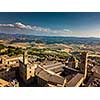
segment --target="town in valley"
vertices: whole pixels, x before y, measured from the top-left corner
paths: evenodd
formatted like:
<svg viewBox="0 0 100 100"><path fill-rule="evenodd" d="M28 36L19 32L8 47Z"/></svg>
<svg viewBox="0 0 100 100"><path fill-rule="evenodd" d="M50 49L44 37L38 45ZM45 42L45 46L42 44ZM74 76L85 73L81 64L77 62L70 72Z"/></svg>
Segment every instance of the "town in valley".
<svg viewBox="0 0 100 100"><path fill-rule="evenodd" d="M36 43L31 43L27 42L23 43L18 42L14 43L10 43L12 40L12 38L11 41L6 39L6 44L4 40L1 40L0 49L0 86L3 87L29 87L72 87L76 86L85 87L90 86L88 87L100 86L100 56L99 51L98 51L100 47L98 45L94 45L94 47L88 44L69 44L56 43L52 44Z"/></svg>
<svg viewBox="0 0 100 100"><path fill-rule="evenodd" d="M99 16L100 14L90 13L91 14L86 13L50 13L39 13L34 13L32 17L29 16L33 13L10 13L6 15L8 16L19 16L20 19L24 21L31 20L34 16L34 24L37 19L41 22L39 24L38 20L37 22L37 26L34 26L27 25L20 22L12 23L10 25L10 21L15 19L9 19L9 20L5 25L5 21L0 24L0 87L100 87L100 39L99 35L95 34L98 37L96 37L92 34L86 36L84 29L85 28L87 29L88 33L86 34L92 33L86 27L87 23L84 22L88 20L91 24L89 27L94 32L92 24L95 24L97 21L94 19L95 23L90 22L93 18L97 18L98 20L98 17L93 17L95 16ZM59 30L54 29L56 26L56 28L60 27L59 24L55 24L56 23L60 23L60 24L65 23L69 23L74 25L72 26L74 26L72 31L71 31L67 29L63 29L63 30L59 28ZM79 33L82 35L78 36L80 34L78 33L73 33L73 30L81 31L77 29L82 27L77 26L80 25L82 20L78 19L81 14L84 21L82 28L83 27L85 27L81 30L85 33ZM3 16L4 19L7 19L4 16L7 13L2 13L2 16L0 15L1 20ZM48 24L48 27L51 25L51 29L49 28L42 28L46 25ZM63 21L65 17L63 16L67 16L68 22ZM46 20L46 19L42 17L45 16L50 20L50 22ZM75 20L72 23L71 19L72 21L71 17ZM58 18L60 22L56 22L55 20L59 21L56 19ZM41 24L42 26L43 27L39 27L38 25ZM27 16L26 17L21 18L23 14L23 16ZM51 24L51 19L53 24L52 25ZM70 37L66 36L70 34ZM29 17L30 17L30 19L29 18L25 19L27 17ZM85 34L86 37L82 36ZM90 19L87 17L90 16ZM62 18L62 23L60 21L61 21ZM97 28L96 31L98 32ZM57 14L57 16L53 16L56 15Z"/></svg>

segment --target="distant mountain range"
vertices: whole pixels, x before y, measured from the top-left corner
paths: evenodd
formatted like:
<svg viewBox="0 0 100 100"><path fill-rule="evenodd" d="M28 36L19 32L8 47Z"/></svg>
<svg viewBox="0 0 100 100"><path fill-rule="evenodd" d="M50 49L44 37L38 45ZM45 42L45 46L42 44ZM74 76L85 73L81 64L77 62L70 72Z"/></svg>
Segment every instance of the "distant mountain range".
<svg viewBox="0 0 100 100"><path fill-rule="evenodd" d="M87 44L96 45L94 44L99 45L100 45L100 38L95 38L91 37L87 38L79 37L67 37L53 36L37 36L33 35L21 34L12 34L0 33L0 39L7 39L5 40L13 38L15 39L11 41L14 42L33 42L39 40L39 41L47 44L60 43L65 43L70 44L68 43L77 44Z"/></svg>

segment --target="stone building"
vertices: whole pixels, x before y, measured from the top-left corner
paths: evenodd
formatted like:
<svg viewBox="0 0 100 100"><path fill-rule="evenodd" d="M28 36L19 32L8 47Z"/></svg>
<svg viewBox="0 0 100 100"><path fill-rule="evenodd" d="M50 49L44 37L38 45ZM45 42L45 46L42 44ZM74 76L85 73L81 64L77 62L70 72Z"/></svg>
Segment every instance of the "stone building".
<svg viewBox="0 0 100 100"><path fill-rule="evenodd" d="M78 60L73 56L71 56L68 61L68 67L75 68L79 67L78 66Z"/></svg>
<svg viewBox="0 0 100 100"><path fill-rule="evenodd" d="M6 55L5 55L1 57L1 64L2 64L7 66L17 64L18 64L20 59L22 61L23 58L22 55L14 56L15 57L10 57Z"/></svg>
<svg viewBox="0 0 100 100"><path fill-rule="evenodd" d="M12 87L12 84L9 82L2 79L0 79L0 87Z"/></svg>
<svg viewBox="0 0 100 100"><path fill-rule="evenodd" d="M35 74L37 77L37 84L39 84L39 86L45 86L56 87L60 86L61 87L65 86L63 87L78 87L82 84L86 77L87 73L87 53L82 53L81 56L81 69L79 70L80 69L75 69L76 67L76 59L73 57L72 56L69 60L69 64L68 65L70 66L64 66L61 68L65 70L61 70L57 72L55 72L55 68L56 70L61 67L61 65L54 63L56 64L50 65L49 66L49 67L38 66L35 71L36 71ZM51 70L52 69L54 70Z"/></svg>
<svg viewBox="0 0 100 100"><path fill-rule="evenodd" d="M1 68L0 71L0 78L7 80L14 79L16 76L16 68Z"/></svg>
<svg viewBox="0 0 100 100"><path fill-rule="evenodd" d="M34 75L35 77L34 73L35 73L34 67L35 69L35 64L31 64L28 60L26 51L23 55L23 62L21 61L19 61L19 74L20 78L24 81L24 83L28 84L32 82L33 80Z"/></svg>
<svg viewBox="0 0 100 100"><path fill-rule="evenodd" d="M38 66L35 71L36 71L35 74L37 77L37 82L38 86L44 86L45 87L51 85L56 86L60 85L58 86L62 86L64 83L64 78L61 76L50 70L48 70L43 67L39 65Z"/></svg>

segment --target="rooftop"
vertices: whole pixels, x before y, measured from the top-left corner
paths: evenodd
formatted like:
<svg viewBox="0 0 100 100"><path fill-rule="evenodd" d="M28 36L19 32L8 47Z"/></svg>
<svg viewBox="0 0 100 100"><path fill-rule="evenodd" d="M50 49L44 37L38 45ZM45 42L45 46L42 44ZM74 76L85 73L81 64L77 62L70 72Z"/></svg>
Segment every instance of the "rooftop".
<svg viewBox="0 0 100 100"><path fill-rule="evenodd" d="M88 86L91 87L100 87L100 79L96 78L93 78L93 79Z"/></svg>
<svg viewBox="0 0 100 100"><path fill-rule="evenodd" d="M10 83L2 79L0 79L0 87L8 87L6 86L10 87L12 85Z"/></svg>
<svg viewBox="0 0 100 100"><path fill-rule="evenodd" d="M67 84L68 87L71 87L80 86L83 81L84 75L79 73L77 73Z"/></svg>
<svg viewBox="0 0 100 100"><path fill-rule="evenodd" d="M94 66L91 70L92 72L96 72L96 73L100 74L100 66Z"/></svg>
<svg viewBox="0 0 100 100"><path fill-rule="evenodd" d="M39 65L36 69L36 75L42 79L48 82L52 82L58 84L63 84L64 80L64 78L51 71L47 70L44 68L40 66Z"/></svg>

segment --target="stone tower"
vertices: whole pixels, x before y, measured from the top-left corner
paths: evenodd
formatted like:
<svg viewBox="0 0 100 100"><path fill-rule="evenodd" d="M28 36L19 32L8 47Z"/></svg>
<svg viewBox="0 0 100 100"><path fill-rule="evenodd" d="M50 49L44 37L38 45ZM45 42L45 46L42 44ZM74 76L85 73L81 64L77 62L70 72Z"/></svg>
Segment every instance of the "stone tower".
<svg viewBox="0 0 100 100"><path fill-rule="evenodd" d="M23 63L26 64L28 63L28 59L27 52L26 50L24 53L23 51Z"/></svg>
<svg viewBox="0 0 100 100"><path fill-rule="evenodd" d="M20 61L19 65L20 63L19 67L20 65L19 69L19 73L20 77L23 81L25 84L29 84L33 81L35 74L34 75L35 71L34 69L35 67L34 66L36 65L32 65L29 61L28 63L27 51L26 50L23 54L23 62Z"/></svg>
<svg viewBox="0 0 100 100"><path fill-rule="evenodd" d="M86 52L82 52L81 54L80 65L80 69L81 71L84 75L84 80L86 78L87 74L87 63L88 53Z"/></svg>

